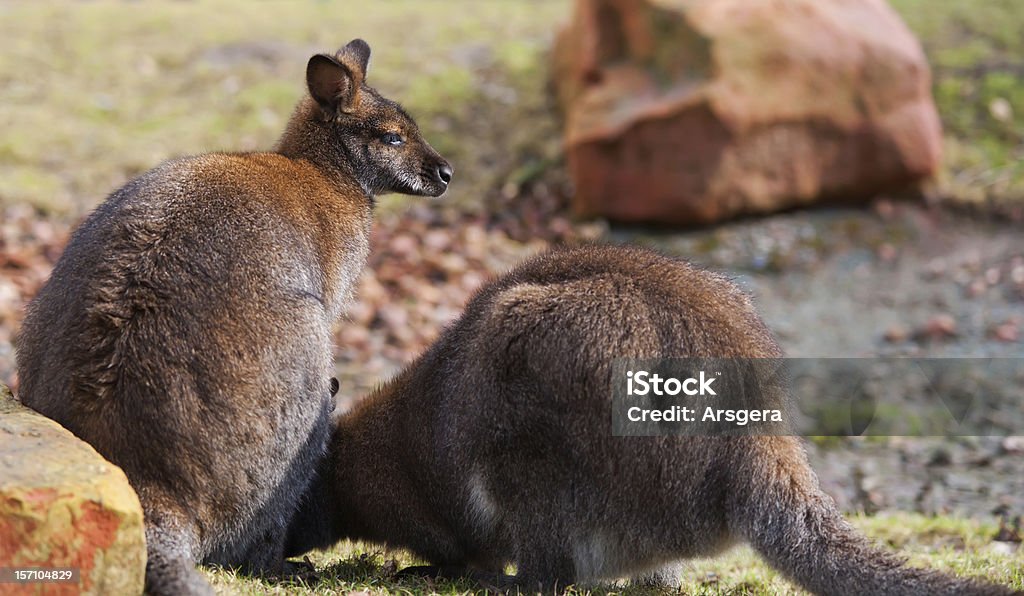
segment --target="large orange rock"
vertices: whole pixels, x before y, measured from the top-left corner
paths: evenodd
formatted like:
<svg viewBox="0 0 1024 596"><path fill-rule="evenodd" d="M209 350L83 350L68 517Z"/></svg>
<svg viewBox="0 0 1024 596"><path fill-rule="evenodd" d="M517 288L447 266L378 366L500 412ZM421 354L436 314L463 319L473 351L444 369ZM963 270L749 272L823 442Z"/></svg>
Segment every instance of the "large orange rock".
<svg viewBox="0 0 1024 596"><path fill-rule="evenodd" d="M139 501L123 472L58 424L22 406L14 400L7 388L0 383L0 568L74 568L80 571L78 583L0 583L0 594L140 594L143 590L146 559L143 516Z"/></svg>
<svg viewBox="0 0 1024 596"><path fill-rule="evenodd" d="M556 90L566 117L566 145L570 170L576 186L575 209L582 215L601 214L617 220L691 224L709 223L742 214L763 213L828 199L866 199L878 193L903 188L935 173L941 158L941 127L930 92L930 72L919 43L884 0L576 0L574 20L557 38L554 57Z"/></svg>

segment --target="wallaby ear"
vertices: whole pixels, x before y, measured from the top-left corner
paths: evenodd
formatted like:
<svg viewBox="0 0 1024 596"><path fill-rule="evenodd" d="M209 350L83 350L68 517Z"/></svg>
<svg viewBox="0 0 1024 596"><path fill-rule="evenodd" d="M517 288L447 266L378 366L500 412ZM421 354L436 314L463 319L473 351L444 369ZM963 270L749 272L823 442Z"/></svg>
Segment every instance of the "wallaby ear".
<svg viewBox="0 0 1024 596"><path fill-rule="evenodd" d="M334 58L323 54L319 54L312 57L308 62L306 75L308 88L311 95L326 113L333 115L343 112L350 111L356 102L362 77L356 78L349 68Z"/></svg>
<svg viewBox="0 0 1024 596"><path fill-rule="evenodd" d="M366 74L371 51L369 46L363 39L355 39L337 51L336 58L350 70L357 81L359 86L362 84Z"/></svg>

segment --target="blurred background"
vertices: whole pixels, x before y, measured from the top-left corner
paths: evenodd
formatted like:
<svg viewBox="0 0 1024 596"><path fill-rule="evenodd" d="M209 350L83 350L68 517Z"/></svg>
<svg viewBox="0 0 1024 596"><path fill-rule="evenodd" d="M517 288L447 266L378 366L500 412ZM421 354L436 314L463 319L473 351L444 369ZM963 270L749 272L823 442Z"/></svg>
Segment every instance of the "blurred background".
<svg viewBox="0 0 1024 596"><path fill-rule="evenodd" d="M858 10L839 2L758 3L758 11L728 0L631 2L391 0L369 4L225 0L216 2L0 2L0 380L15 387L14 338L26 304L45 281L73 226L111 191L168 157L218 150L246 151L272 148L303 90L307 57L362 36L373 48L367 83L405 104L433 145L455 166L454 182L444 199L383 196L377 214L369 263L348 319L338 327L335 350L343 404L365 393L419 353L486 279L550 245L590 241L640 243L731 274L748 291L790 355L806 357L883 355L1021 357L1024 307L1024 5L1017 0L865 0ZM1024 513L1024 438L835 440L811 442L810 449L826 488L846 511L904 510L992 519ZM1024 406L1000 415L1009 431L1024 426Z"/></svg>

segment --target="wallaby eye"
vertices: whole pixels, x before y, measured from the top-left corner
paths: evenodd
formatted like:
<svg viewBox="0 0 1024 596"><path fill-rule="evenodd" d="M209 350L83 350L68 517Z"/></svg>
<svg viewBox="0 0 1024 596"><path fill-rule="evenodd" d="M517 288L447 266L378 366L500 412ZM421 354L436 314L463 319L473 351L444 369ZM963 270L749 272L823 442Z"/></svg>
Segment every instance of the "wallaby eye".
<svg viewBox="0 0 1024 596"><path fill-rule="evenodd" d="M384 133L380 138L381 142L393 146L401 146L404 142L400 135L393 133Z"/></svg>

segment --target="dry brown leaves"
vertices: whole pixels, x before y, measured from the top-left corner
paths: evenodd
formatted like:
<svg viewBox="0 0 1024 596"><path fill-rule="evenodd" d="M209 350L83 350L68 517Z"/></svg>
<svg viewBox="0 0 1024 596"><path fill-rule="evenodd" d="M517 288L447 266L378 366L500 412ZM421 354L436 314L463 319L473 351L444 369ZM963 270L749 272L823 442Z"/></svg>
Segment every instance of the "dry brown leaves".
<svg viewBox="0 0 1024 596"><path fill-rule="evenodd" d="M39 218L33 208L21 205L0 208L0 381L15 387L16 383L14 364L13 340L23 317L25 304L39 289L48 277L67 240L68 226Z"/></svg>

